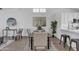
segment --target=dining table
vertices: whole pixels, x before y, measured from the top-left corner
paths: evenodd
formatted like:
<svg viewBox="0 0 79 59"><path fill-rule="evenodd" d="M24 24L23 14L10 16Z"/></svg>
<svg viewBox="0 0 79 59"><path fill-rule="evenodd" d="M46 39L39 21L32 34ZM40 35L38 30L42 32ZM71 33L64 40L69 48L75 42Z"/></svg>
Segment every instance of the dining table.
<svg viewBox="0 0 79 59"><path fill-rule="evenodd" d="M47 46L49 50L51 45L50 43L50 41L51 43L50 38L52 38L52 35L48 33L47 40ZM31 49L32 51L33 49L33 39L34 41L33 36L33 32L30 36L30 41L31 47L30 45Z"/></svg>

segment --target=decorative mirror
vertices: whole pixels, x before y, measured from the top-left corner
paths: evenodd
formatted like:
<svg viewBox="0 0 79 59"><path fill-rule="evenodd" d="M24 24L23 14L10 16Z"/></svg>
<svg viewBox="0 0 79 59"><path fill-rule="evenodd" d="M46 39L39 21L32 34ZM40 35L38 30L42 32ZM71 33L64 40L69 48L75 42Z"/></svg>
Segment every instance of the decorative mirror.
<svg viewBox="0 0 79 59"><path fill-rule="evenodd" d="M16 19L11 17L12 18L8 18L7 21L7 25L11 27L11 26L15 26L17 24Z"/></svg>

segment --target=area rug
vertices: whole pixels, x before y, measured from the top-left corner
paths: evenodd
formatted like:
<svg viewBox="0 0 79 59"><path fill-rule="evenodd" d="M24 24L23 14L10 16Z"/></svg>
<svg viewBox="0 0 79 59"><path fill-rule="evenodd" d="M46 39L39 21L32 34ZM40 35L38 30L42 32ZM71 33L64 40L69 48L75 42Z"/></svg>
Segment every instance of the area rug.
<svg viewBox="0 0 79 59"><path fill-rule="evenodd" d="M2 43L0 46L0 49L3 49L4 48L13 42L15 41L13 40L7 40L7 42L6 43Z"/></svg>

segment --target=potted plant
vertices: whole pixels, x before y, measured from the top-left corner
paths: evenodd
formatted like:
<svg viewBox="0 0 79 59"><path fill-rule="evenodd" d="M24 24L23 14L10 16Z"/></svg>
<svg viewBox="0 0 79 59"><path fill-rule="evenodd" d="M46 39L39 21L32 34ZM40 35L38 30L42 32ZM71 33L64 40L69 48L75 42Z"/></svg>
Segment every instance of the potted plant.
<svg viewBox="0 0 79 59"><path fill-rule="evenodd" d="M42 30L42 27L40 26L38 26L38 30Z"/></svg>
<svg viewBox="0 0 79 59"><path fill-rule="evenodd" d="M56 32L57 25L57 21L51 21L51 26L52 32L52 36L55 37L54 35Z"/></svg>

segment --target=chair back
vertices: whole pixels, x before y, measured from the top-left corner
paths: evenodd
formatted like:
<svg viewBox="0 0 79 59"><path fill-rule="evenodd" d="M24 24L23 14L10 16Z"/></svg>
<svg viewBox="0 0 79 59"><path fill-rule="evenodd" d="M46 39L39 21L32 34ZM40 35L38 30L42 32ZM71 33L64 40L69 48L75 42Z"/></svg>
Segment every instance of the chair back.
<svg viewBox="0 0 79 59"><path fill-rule="evenodd" d="M33 35L33 45L37 47L46 47L47 45L47 33L45 32L34 32Z"/></svg>
<svg viewBox="0 0 79 59"><path fill-rule="evenodd" d="M29 37L31 34L31 30L29 29L27 29L27 33Z"/></svg>
<svg viewBox="0 0 79 59"><path fill-rule="evenodd" d="M22 28L21 28L17 30L17 34L22 34L23 30Z"/></svg>

